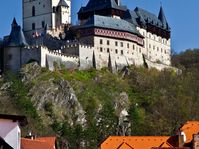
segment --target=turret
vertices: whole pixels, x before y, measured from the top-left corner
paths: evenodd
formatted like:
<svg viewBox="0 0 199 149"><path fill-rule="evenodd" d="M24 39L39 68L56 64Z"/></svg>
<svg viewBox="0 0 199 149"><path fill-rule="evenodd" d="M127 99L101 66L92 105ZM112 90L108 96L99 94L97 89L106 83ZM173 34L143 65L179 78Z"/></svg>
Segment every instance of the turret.
<svg viewBox="0 0 199 149"><path fill-rule="evenodd" d="M11 32L8 38L5 39L5 43L6 45L4 51L4 68L7 70L11 70L13 72L17 72L20 68L22 64L22 55L23 47L27 45L28 45L25 38L24 34L21 28L22 27L18 25L15 18L14 18L11 26L12 26Z"/></svg>
<svg viewBox="0 0 199 149"><path fill-rule="evenodd" d="M162 6L161 5L158 17L158 19L162 22L163 28L169 30L170 29L165 16Z"/></svg>
<svg viewBox="0 0 199 149"><path fill-rule="evenodd" d="M69 24L71 23L70 16L70 7L68 3L71 1L69 0L67 2L64 0L60 0L57 6L57 26L59 26L65 24Z"/></svg>

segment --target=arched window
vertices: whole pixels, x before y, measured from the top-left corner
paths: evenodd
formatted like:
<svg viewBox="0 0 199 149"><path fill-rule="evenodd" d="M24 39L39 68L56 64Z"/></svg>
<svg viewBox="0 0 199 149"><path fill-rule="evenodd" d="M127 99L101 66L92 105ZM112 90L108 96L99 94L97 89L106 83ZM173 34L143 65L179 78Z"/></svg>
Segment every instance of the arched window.
<svg viewBox="0 0 199 149"><path fill-rule="evenodd" d="M32 16L35 16L35 6L33 6L32 9Z"/></svg>

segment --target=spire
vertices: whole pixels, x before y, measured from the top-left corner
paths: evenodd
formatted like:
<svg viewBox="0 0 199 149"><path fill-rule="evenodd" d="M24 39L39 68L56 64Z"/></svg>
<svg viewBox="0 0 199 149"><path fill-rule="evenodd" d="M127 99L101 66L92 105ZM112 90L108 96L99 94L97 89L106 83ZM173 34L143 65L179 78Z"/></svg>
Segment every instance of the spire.
<svg viewBox="0 0 199 149"><path fill-rule="evenodd" d="M60 0L58 4L58 6L63 6L68 8L69 7L65 0Z"/></svg>
<svg viewBox="0 0 199 149"><path fill-rule="evenodd" d="M168 24L162 7L161 5L159 14L158 18L162 23L164 29L168 29Z"/></svg>
<svg viewBox="0 0 199 149"><path fill-rule="evenodd" d="M11 32L9 36L9 40L7 44L9 46L24 46L28 45L26 41L26 39L23 32L21 28L17 23L16 19L14 17L12 24L12 28Z"/></svg>
<svg viewBox="0 0 199 149"><path fill-rule="evenodd" d="M13 27L14 27L18 26L15 16L11 25Z"/></svg>

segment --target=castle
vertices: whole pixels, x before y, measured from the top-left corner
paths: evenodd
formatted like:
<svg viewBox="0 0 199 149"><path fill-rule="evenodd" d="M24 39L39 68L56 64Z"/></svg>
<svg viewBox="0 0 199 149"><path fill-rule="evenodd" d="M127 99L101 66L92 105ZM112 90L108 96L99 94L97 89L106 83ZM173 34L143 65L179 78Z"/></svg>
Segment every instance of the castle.
<svg viewBox="0 0 199 149"><path fill-rule="evenodd" d="M121 4L120 0L89 0L86 6L80 8L78 15L78 25L71 25L71 0L23 0L23 29L18 25L16 20L14 19L12 23L12 27L10 35L4 37L3 41L0 41L1 55L2 55L0 63L1 70L9 70L16 72L20 69L22 65L36 60L42 67L47 67L51 70L54 70L55 63L68 69L86 69L93 68L100 69L104 67L109 67L112 71L116 71L130 65L154 67L160 70L171 67L171 49L170 28L166 19L162 6L161 6L159 14L157 16L143 9L138 7L133 10L131 10Z"/></svg>

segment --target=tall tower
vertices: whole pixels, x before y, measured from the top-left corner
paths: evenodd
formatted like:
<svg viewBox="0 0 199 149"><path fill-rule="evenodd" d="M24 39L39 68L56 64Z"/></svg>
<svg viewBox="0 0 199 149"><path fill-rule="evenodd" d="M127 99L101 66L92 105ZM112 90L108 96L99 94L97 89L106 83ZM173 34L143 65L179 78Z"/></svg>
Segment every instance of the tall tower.
<svg viewBox="0 0 199 149"><path fill-rule="evenodd" d="M23 0L23 29L25 33L26 34L30 34L30 36L35 30L39 32L43 30L46 25L48 25L50 30L54 30L61 25L71 23L71 0Z"/></svg>

